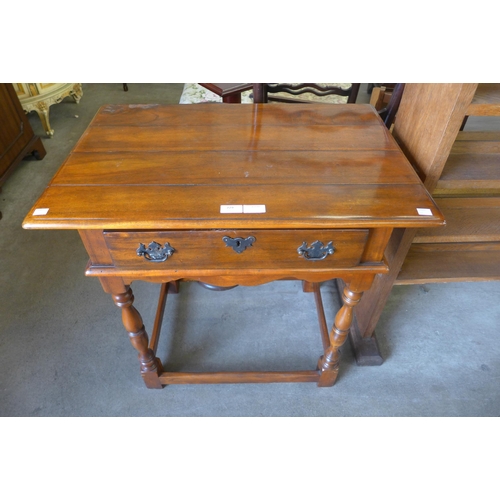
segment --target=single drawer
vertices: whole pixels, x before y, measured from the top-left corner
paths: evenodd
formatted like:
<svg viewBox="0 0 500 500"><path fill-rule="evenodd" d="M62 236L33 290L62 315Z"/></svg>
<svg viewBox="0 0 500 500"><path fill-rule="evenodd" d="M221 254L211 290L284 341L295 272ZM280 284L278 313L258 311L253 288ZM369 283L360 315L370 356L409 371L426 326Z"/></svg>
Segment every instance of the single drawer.
<svg viewBox="0 0 500 500"><path fill-rule="evenodd" d="M104 236L116 267L131 270L162 269L176 270L201 269L314 269L347 268L358 265L368 237L368 230L364 229L354 230L235 230L137 231L133 232L105 231Z"/></svg>

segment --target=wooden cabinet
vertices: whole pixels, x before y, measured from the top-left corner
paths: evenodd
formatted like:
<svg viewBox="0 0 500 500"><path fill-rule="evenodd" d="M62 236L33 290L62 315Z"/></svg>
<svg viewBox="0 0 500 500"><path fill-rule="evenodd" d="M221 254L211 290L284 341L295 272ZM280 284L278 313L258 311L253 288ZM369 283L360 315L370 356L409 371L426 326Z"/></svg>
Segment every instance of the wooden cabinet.
<svg viewBox="0 0 500 500"><path fill-rule="evenodd" d="M12 171L26 155L33 153L37 159L43 158L46 153L40 138L34 134L33 130L25 113L22 108L12 84L8 83L0 83L0 188Z"/></svg>
<svg viewBox="0 0 500 500"><path fill-rule="evenodd" d="M460 130L467 116L500 116L500 84L458 84L406 84L404 93L394 127L393 135L445 216L446 227L435 229L394 231L385 256L391 270L386 276L379 275L355 312L356 317L350 332L358 364L379 364L382 360L379 354L375 336L375 328L394 284L417 284L442 282L500 280L500 132Z"/></svg>
<svg viewBox="0 0 500 500"><path fill-rule="evenodd" d="M459 281L479 281L500 279L500 132L492 131L467 131L467 125L464 130L458 132L447 159L432 192L447 221L446 227L437 231L418 231L400 272L396 280L396 284L402 284ZM500 84L479 84L472 100L465 111L467 116L500 116Z"/></svg>
<svg viewBox="0 0 500 500"><path fill-rule="evenodd" d="M51 105L59 103L66 97L71 96L77 104L79 102L83 94L81 83L15 83L14 87L21 103L22 107L26 113L33 111L37 112L40 118L46 134L51 138L54 134L54 130L51 128L49 120L49 109Z"/></svg>

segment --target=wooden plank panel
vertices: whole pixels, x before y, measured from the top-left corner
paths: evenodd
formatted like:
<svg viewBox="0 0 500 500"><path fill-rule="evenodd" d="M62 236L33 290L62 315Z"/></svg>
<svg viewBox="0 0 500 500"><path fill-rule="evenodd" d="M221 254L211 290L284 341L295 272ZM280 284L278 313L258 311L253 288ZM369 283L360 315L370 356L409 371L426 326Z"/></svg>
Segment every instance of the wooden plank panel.
<svg viewBox="0 0 500 500"><path fill-rule="evenodd" d="M462 195L495 194L500 193L500 132L460 132L449 156L441 176L433 193L435 196L452 195Z"/></svg>
<svg viewBox="0 0 500 500"><path fill-rule="evenodd" d="M496 142L500 141L500 131L461 131L456 135L456 140L451 150L452 154L455 150L455 147L463 141L489 141Z"/></svg>
<svg viewBox="0 0 500 500"><path fill-rule="evenodd" d="M272 184L279 183L302 184L349 184L420 183L418 176L398 151L375 151L355 153L346 151L318 152L312 157L310 153L292 151L277 155L272 152L217 152L170 152L166 154L162 152L126 153L75 153L70 156L65 165L56 175L50 185L76 184L85 185L100 184L166 184L170 185L191 184Z"/></svg>
<svg viewBox="0 0 500 500"><path fill-rule="evenodd" d="M470 161L456 164L445 172L439 181L433 193L435 197L450 196L466 196L489 195L496 195L500 194L500 177L497 176L500 173L499 166L492 163L487 159L475 163L471 158ZM500 161L500 155L497 156Z"/></svg>
<svg viewBox="0 0 500 500"><path fill-rule="evenodd" d="M483 154L496 154L500 153L500 141L491 140L487 140L483 137L478 137L477 140L468 139L458 140L454 143L453 149L450 154L450 156L458 154L474 154L478 155Z"/></svg>
<svg viewBox="0 0 500 500"><path fill-rule="evenodd" d="M112 229L179 229L229 227L252 228L292 228L304 225L312 227L376 227L382 225L402 227L433 225L442 225L443 221L440 212L426 191L419 185L380 185L375 188L370 185L295 185L271 185L233 186L55 186L47 188L24 221L23 228L93 229L103 228ZM220 205L236 205L266 205L266 213L256 214L220 214ZM431 210L431 216L419 216L416 208L426 208ZM38 208L50 209L46 215L33 215L33 211Z"/></svg>
<svg viewBox="0 0 500 500"><path fill-rule="evenodd" d="M210 127L183 126L179 127L170 126L162 127L101 127L93 129L82 137L75 149L78 152L90 151L94 153L121 152L134 151L138 152L149 151L208 151L291 150L316 151L333 150L354 150L358 151L396 149L393 143L388 139L387 131L380 128L332 125L328 127L312 125L308 127L299 122L293 127L293 133L284 127L264 127L257 129L250 126L219 125ZM122 140L125 135L127 140Z"/></svg>
<svg viewBox="0 0 500 500"><path fill-rule="evenodd" d="M419 229L413 243L463 242L484 241L500 241L500 197L486 198L439 198L435 200L446 218L446 226L441 228L427 229Z"/></svg>
<svg viewBox="0 0 500 500"><path fill-rule="evenodd" d="M128 126L137 127L204 127L208 124L212 127L219 125L224 126L247 126L250 122L256 130L264 126L294 127L298 122L306 126L315 126L322 125L330 127L333 122L341 126L373 126L379 119L371 107L365 104L349 104L348 108L344 106L326 106L322 104L297 104L292 107L283 104L273 103L273 107L265 104L250 105L246 104L229 104L219 103L216 110L213 103L200 103L195 106L189 105L183 105L182 114L178 110L179 105L138 104L122 105L106 105L101 108L89 126L93 128L110 127L124 127Z"/></svg>
<svg viewBox="0 0 500 500"><path fill-rule="evenodd" d="M294 149L311 150L357 148L363 142L363 149L369 149L371 142L374 149L397 149L387 130L380 126L380 119L368 105L330 106L308 104L291 107L284 105L269 106L223 105L216 107L210 105L182 106L182 113L179 106L138 105L104 106L76 146L75 151L128 151L136 147L138 151L190 150L275 149Z"/></svg>
<svg viewBox="0 0 500 500"><path fill-rule="evenodd" d="M500 196L500 182L474 181L470 181L469 183L465 182L455 183L440 183L432 195L436 197L454 197L489 196Z"/></svg>
<svg viewBox="0 0 500 500"><path fill-rule="evenodd" d="M491 181L497 179L500 175L500 154L454 154L450 155L443 172L442 177L443 181L462 180L467 181L486 180Z"/></svg>
<svg viewBox="0 0 500 500"><path fill-rule="evenodd" d="M471 104L469 106L466 114L470 116L500 116L500 83L480 83L477 89Z"/></svg>
<svg viewBox="0 0 500 500"><path fill-rule="evenodd" d="M393 134L405 154L417 171L421 173L425 185L429 191L433 191L440 176L450 150L456 138L466 110L473 97L478 84L458 84L406 84L400 107L395 121Z"/></svg>
<svg viewBox="0 0 500 500"><path fill-rule="evenodd" d="M500 279L500 244L496 243L470 244L413 244L408 253L406 259L396 280L395 284L415 284L464 281L487 281Z"/></svg>

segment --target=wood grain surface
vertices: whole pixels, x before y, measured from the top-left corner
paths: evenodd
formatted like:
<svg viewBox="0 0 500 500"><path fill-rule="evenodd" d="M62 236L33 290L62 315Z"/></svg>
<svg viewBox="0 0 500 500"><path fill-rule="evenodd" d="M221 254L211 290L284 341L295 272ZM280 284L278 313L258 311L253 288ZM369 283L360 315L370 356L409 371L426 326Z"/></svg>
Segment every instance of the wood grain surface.
<svg viewBox="0 0 500 500"><path fill-rule="evenodd" d="M24 228L95 229L211 229L215 227L281 229L306 227L329 228L437 226L443 224L443 216L373 109L367 105L251 105L200 104L195 106L125 105L104 105L24 222ZM263 214L220 214L220 205L256 204L267 206ZM42 216L32 215L35 208L49 208L48 213ZM433 215L419 216L416 208L430 209Z"/></svg>

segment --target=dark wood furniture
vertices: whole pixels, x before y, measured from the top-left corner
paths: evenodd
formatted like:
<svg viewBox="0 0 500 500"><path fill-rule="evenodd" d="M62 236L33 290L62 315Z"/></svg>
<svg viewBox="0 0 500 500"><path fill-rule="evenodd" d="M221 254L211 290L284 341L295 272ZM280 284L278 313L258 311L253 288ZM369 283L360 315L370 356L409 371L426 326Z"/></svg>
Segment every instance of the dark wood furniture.
<svg viewBox="0 0 500 500"><path fill-rule="evenodd" d="M460 131L465 116L500 116L500 84L455 84L406 84L405 90L394 126L393 135L444 213L447 223L445 228L416 230L412 228L393 232L386 256L390 269L389 274L377 276L371 289L366 293L362 302L356 309L351 334L360 364L373 364L381 361L375 353L375 330L393 285L500 280L500 133L484 131ZM365 352L372 352L372 356L364 356Z"/></svg>
<svg viewBox="0 0 500 500"><path fill-rule="evenodd" d="M33 131L25 112L23 110L12 84L8 83L0 83L0 190L8 177L19 163L29 154L33 154L36 159L41 159L45 156L46 152L40 137L36 136Z"/></svg>
<svg viewBox="0 0 500 500"><path fill-rule="evenodd" d="M241 103L241 93L252 88L253 85L250 83L198 83L198 84L220 96L221 96L224 103Z"/></svg>
<svg viewBox="0 0 500 500"><path fill-rule="evenodd" d="M266 103L271 101L289 103L307 103L311 101L296 97L306 94L311 94L315 96L321 96L335 95L347 97L347 103L355 103L358 95L360 83L353 83L349 88L344 89L339 86L311 83L286 84L286 83L273 84L269 83L253 83L254 103ZM283 96L283 93L288 95Z"/></svg>
<svg viewBox="0 0 500 500"><path fill-rule="evenodd" d="M123 323L133 346L138 350L142 376L148 388L160 388L167 384L242 382L315 382L320 386L333 386L337 376L340 356L339 349L347 337L354 309L377 275L389 272L383 254L393 229L441 226L444 218L373 108L368 105L279 104L271 105L200 104L196 106L107 105L102 107L55 177L25 219L23 228L78 230L90 258L85 274L97 277L122 312ZM262 372L172 373L164 370L156 351L166 297L169 290L177 291L182 280L197 281L218 287L251 286L278 280L302 280L306 292L315 292L324 351L315 368L306 371ZM134 305L134 297L130 285L135 279L163 283L151 340ZM324 320L318 283L335 278L344 280L343 302L329 334Z"/></svg>
<svg viewBox="0 0 500 500"><path fill-rule="evenodd" d="M373 95L373 92L377 92L377 90L383 87L391 92L395 85L395 83L368 83L367 86L367 93Z"/></svg>
<svg viewBox="0 0 500 500"><path fill-rule="evenodd" d="M375 107L388 129L391 129L394 123L396 115L398 111L401 102L402 96L404 91L405 83L397 83L392 90L390 97L387 103L383 105L379 108Z"/></svg>

